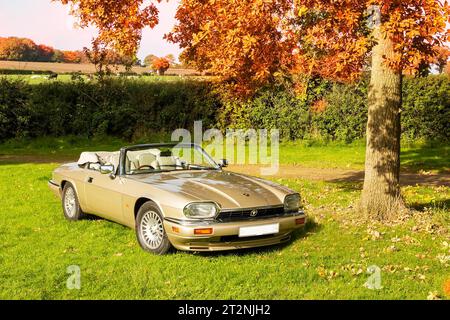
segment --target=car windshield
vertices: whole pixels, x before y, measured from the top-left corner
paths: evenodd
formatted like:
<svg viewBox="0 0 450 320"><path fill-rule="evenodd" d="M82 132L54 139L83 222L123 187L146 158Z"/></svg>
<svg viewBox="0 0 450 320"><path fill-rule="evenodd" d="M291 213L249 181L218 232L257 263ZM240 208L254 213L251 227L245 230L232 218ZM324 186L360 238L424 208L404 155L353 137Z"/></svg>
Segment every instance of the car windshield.
<svg viewBox="0 0 450 320"><path fill-rule="evenodd" d="M183 144L171 145L148 146L141 146L127 150L125 156L125 174L135 174L181 170L215 170L220 168L203 149L197 145L193 144Z"/></svg>

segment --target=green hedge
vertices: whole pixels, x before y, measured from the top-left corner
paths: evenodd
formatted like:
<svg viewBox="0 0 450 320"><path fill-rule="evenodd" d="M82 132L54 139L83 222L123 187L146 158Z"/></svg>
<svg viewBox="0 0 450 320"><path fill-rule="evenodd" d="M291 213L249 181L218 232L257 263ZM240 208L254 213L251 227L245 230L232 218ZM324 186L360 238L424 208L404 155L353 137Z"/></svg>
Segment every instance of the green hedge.
<svg viewBox="0 0 450 320"><path fill-rule="evenodd" d="M267 88L260 90L252 100L244 103L232 102L225 102L218 116L219 126L223 129L227 127L279 128L284 139L309 139L332 140L349 142L363 138L365 134L367 118L367 100L368 80L365 79L355 84L341 84L318 81L313 82L308 89L306 97L299 99L291 90L280 87ZM420 139L450 141L450 78L444 75L419 78L405 78L403 82L403 103L401 117L403 138L414 140ZM312 107L317 100L325 100L326 107L324 111L316 112Z"/></svg>
<svg viewBox="0 0 450 320"><path fill-rule="evenodd" d="M402 137L411 140L421 139L446 141L450 140L450 78L444 75L419 78L405 78L403 82L403 96L401 116ZM331 91L324 96L328 104L326 112L314 115L312 127L317 128L320 135L329 139L349 141L364 137L367 118L367 80L355 85L334 85Z"/></svg>
<svg viewBox="0 0 450 320"><path fill-rule="evenodd" d="M409 79L405 81L403 87L402 128L404 136L410 139L414 139L418 137L430 140L442 140L446 141L450 140L450 77L444 75L440 76L429 76L425 78Z"/></svg>
<svg viewBox="0 0 450 320"><path fill-rule="evenodd" d="M169 132L179 127L190 128L195 120L204 119L206 127L214 124L218 100L214 95L208 83L197 81L145 81L126 79L107 80L103 83L78 81L45 83L30 85L20 81L3 78L0 82L0 121L2 125L0 140L19 137L82 135L90 136L107 135L116 136L131 140L137 136L141 137L154 132Z"/></svg>
<svg viewBox="0 0 450 320"><path fill-rule="evenodd" d="M0 69L0 75L30 75L34 74L45 75L53 74L55 72L48 70L38 70L40 71L34 70L14 69Z"/></svg>
<svg viewBox="0 0 450 320"><path fill-rule="evenodd" d="M108 79L103 82L76 80L68 82L57 81L32 85L19 80L13 80L3 77L0 81L0 140L29 137L74 135L95 136L110 135L130 140L144 137L149 134L169 132L177 128L192 128L194 120L204 120L204 127L233 128L279 128L283 139L311 139L334 140L350 142L364 137L367 112L367 80L353 85L335 84L318 80L311 81L305 97L299 99L292 90L281 84L260 90L253 99L246 102L223 100L216 93L209 82L194 80L164 81L145 81L141 79ZM450 137L450 78L446 76L430 76L425 78L404 79L403 91L402 125L404 138L448 141ZM314 111L311 107L316 100L326 100L326 108L322 111Z"/></svg>

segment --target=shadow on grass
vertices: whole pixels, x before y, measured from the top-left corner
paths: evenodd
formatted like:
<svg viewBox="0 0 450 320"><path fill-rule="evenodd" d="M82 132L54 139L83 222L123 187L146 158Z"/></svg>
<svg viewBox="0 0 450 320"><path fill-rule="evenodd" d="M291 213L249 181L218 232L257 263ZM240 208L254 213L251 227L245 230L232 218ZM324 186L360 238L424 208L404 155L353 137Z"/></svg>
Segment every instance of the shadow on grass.
<svg viewBox="0 0 450 320"><path fill-rule="evenodd" d="M335 180L330 180L326 182L331 182L335 184L336 187L340 190L344 192L348 192L361 191L363 186L363 182L361 181L347 181L340 179L333 179Z"/></svg>
<svg viewBox="0 0 450 320"><path fill-rule="evenodd" d="M427 202L414 202L409 205L409 207L415 210L419 211L423 211L427 208L431 208L448 209L450 208L450 198L440 200Z"/></svg>
<svg viewBox="0 0 450 320"><path fill-rule="evenodd" d="M401 153L401 168L410 172L416 172L419 170L435 170L439 173L443 173L450 174L450 168L448 159L450 158L450 144L443 142L427 142L419 146L405 147Z"/></svg>
<svg viewBox="0 0 450 320"><path fill-rule="evenodd" d="M400 185L405 186L425 185L430 186L450 186L450 172L442 172L435 174L422 174L400 171ZM327 179L323 181L332 183L336 183L342 190L349 191L362 190L362 188L364 177L364 171L359 172L355 171L356 172L350 172L346 174L341 177L333 179Z"/></svg>
<svg viewBox="0 0 450 320"><path fill-rule="evenodd" d="M202 251L196 252L197 255L205 257L213 257L236 256L244 256L252 254L260 254L271 253L279 251L284 248L291 246L294 242L311 234L320 232L322 230L323 226L314 221L314 219L309 216L307 222L304 227L294 231L291 235L291 239L289 241L279 244L261 247L239 249L239 250L216 251L208 252Z"/></svg>

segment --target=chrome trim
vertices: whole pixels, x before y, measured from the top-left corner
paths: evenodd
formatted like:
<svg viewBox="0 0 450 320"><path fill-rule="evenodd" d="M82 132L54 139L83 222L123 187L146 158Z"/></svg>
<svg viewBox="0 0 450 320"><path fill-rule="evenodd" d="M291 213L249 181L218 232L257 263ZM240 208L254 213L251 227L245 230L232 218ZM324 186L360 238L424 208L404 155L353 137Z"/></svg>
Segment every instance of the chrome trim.
<svg viewBox="0 0 450 320"><path fill-rule="evenodd" d="M60 186L60 185L56 183L52 180L49 180L48 183L59 188Z"/></svg>
<svg viewBox="0 0 450 320"><path fill-rule="evenodd" d="M200 219L192 220L173 218L165 217L164 220L175 224L189 226L193 226L195 225L200 226L214 224L218 222L216 220Z"/></svg>
<svg viewBox="0 0 450 320"><path fill-rule="evenodd" d="M284 204L279 204L281 205L262 206L251 207L239 208L235 208L221 209L219 213L219 214L223 212L227 212L242 211L258 209L267 209L280 208L284 208Z"/></svg>
<svg viewBox="0 0 450 320"><path fill-rule="evenodd" d="M294 216L299 216L304 215L306 216L303 210L299 210L298 212L285 213L277 216L259 217L244 219L236 221L223 221L212 219L202 219L190 220L174 218L166 217L165 216L164 221L166 221L183 226L196 226L200 227L210 225L220 224L227 223L237 223L240 221L244 222L249 221L260 221L266 219L282 218Z"/></svg>

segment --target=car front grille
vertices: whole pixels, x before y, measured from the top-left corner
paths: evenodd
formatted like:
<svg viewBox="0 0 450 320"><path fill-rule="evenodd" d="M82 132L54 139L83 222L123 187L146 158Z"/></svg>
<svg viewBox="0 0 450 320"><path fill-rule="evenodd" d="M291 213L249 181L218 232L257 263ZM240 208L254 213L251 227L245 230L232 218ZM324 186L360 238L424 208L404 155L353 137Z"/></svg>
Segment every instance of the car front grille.
<svg viewBox="0 0 450 320"><path fill-rule="evenodd" d="M216 219L220 221L225 222L244 220L267 218L279 216L285 214L283 205L279 206L268 207L254 208L247 208L241 209L225 210L220 212ZM256 215L254 214L256 209Z"/></svg>

